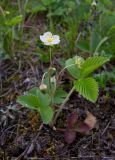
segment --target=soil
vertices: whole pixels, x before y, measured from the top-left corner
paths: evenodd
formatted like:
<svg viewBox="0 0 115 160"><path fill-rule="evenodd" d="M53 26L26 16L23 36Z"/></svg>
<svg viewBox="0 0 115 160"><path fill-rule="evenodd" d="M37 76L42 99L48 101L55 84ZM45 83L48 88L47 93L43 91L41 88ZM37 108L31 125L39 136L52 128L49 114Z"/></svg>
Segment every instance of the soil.
<svg viewBox="0 0 115 160"><path fill-rule="evenodd" d="M32 61L24 55L26 62L25 64L23 59L23 62L19 69L19 60L12 61L6 60L1 62L1 79L2 77L1 86L0 109L0 158L3 159L49 159L84 159L93 159L103 159L114 160L115 149L114 136L115 136L114 127L114 107L115 103L113 90L111 90L112 86L110 86L108 90L109 96L106 96L106 93L104 91L100 91L100 95L96 104L92 104L81 97L76 93L71 96L69 101L66 105L57 121L56 128L58 130L54 130L45 124L40 132L39 128L42 122L41 122L39 114L35 112L22 107L16 103L16 99L18 95L20 95L25 91L34 86L39 86L39 80L41 79L42 73L41 64L39 64L39 61L36 56L30 56ZM75 141L70 145L66 144L64 140L64 135L63 130L66 126L66 121L67 117L73 110L77 110L80 118L84 118L86 110L90 111L97 119L98 122L96 127L88 134L81 135L83 134L78 133Z"/></svg>

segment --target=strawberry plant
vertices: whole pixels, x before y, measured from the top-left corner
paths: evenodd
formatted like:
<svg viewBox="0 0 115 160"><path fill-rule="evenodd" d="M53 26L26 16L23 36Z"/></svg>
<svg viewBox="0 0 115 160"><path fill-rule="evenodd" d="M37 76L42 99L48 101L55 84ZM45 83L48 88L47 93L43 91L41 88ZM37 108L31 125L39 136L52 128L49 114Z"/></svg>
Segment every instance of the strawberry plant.
<svg viewBox="0 0 115 160"><path fill-rule="evenodd" d="M98 97L98 85L92 75L95 70L100 67L109 60L107 57L99 56L95 56L87 58L86 60L81 57L77 56L73 58L68 59L65 63L65 68L61 71L57 77L52 80L51 74L52 66L51 68L52 62L52 56L51 47L56 44L60 43L60 38L58 35L54 35L53 36L51 32L46 32L44 35L40 36L41 41L46 45L50 46L49 58L50 56L50 67L48 68L48 72L46 72L43 76L41 84L39 88L35 88L27 92L26 95L18 97L18 102L26 107L37 110L40 114L42 119L45 124L50 124L52 127L56 122L57 118L59 115L66 102L68 101L70 96L75 90L84 97L88 100L94 103L95 103ZM67 69L70 74L74 79L73 82L73 86L69 93L63 96L61 92L58 92L58 95L56 90L60 90L60 86L57 85L57 81L58 77L64 69ZM61 104L56 113L55 109L55 103L57 98L62 100ZM47 84L44 83L44 79L46 74L47 74L48 78L47 80ZM66 97L64 96L67 95Z"/></svg>

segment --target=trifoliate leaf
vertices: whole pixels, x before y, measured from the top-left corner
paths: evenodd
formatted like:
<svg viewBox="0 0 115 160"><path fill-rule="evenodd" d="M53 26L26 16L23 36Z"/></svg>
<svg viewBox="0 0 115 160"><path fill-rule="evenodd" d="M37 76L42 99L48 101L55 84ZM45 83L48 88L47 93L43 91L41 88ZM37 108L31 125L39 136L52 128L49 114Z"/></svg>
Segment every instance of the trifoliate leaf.
<svg viewBox="0 0 115 160"><path fill-rule="evenodd" d="M21 96L19 97L17 101L17 102L26 107L31 109L35 109L39 112L40 112L41 117L44 123L47 124L50 122L53 116L53 110L50 106L49 108L50 99L48 95L49 94L44 94L36 87L34 88L33 88L29 91L25 94L27 95Z"/></svg>

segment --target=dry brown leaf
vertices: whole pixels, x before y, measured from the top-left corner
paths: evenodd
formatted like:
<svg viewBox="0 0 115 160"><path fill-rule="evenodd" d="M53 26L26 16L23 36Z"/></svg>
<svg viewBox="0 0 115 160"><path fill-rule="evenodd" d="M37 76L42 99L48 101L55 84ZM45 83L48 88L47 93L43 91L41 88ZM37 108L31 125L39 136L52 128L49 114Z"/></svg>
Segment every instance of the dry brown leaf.
<svg viewBox="0 0 115 160"><path fill-rule="evenodd" d="M84 123L88 125L91 129L94 128L97 121L95 116L91 113L88 111L87 112L87 116L84 122Z"/></svg>

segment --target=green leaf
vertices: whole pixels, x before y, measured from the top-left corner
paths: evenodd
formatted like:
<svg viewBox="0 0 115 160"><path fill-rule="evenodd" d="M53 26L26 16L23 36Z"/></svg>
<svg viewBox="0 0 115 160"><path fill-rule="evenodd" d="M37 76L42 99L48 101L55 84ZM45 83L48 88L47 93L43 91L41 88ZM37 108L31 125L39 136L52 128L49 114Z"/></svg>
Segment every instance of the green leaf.
<svg viewBox="0 0 115 160"><path fill-rule="evenodd" d="M93 55L96 55L94 56L98 55L98 52L99 48L104 44L102 43L106 43L104 42L108 40L108 37L104 37L99 43L97 46Z"/></svg>
<svg viewBox="0 0 115 160"><path fill-rule="evenodd" d="M42 0L42 2L45 6L49 6L56 1L54 0Z"/></svg>
<svg viewBox="0 0 115 160"><path fill-rule="evenodd" d="M80 72L80 78L82 78L86 77L94 71L99 67L101 66L109 60L109 58L107 57L97 56L93 56L95 57L91 57L89 58L82 64Z"/></svg>
<svg viewBox="0 0 115 160"><path fill-rule="evenodd" d="M28 91L28 94L32 95L31 94L39 98L40 100L40 105L43 106L43 105L46 106L47 105L48 106L50 102L50 98L48 94L44 94L38 89L40 88L35 87L33 88L32 89Z"/></svg>
<svg viewBox="0 0 115 160"><path fill-rule="evenodd" d="M17 102L26 107L32 109L38 109L39 107L39 101L38 97L37 97L33 95L26 95L18 97Z"/></svg>
<svg viewBox="0 0 115 160"><path fill-rule="evenodd" d="M32 94L38 97L39 97L39 101L40 99L39 104L40 107L39 108L40 114L44 123L47 124L50 122L53 116L53 111L51 107L49 107L50 99L49 95L48 94L44 94L36 87L33 88L27 93Z"/></svg>
<svg viewBox="0 0 115 160"><path fill-rule="evenodd" d="M101 38L99 34L94 30L93 30L91 34L90 43L90 51L93 53L95 50L97 46L101 40Z"/></svg>
<svg viewBox="0 0 115 160"><path fill-rule="evenodd" d="M28 2L25 9L27 13L30 13L35 14L39 12L45 11L46 9L46 8L40 1L36 0L32 1L28 1Z"/></svg>
<svg viewBox="0 0 115 160"><path fill-rule="evenodd" d="M95 78L98 83L102 88L106 89L106 83L107 85L109 81L112 85L115 85L115 69L111 70L113 71L104 71L100 73L94 75Z"/></svg>
<svg viewBox="0 0 115 160"><path fill-rule="evenodd" d="M63 89L60 89L56 90L56 92L54 98L54 103L57 104L61 104L67 95L67 94Z"/></svg>
<svg viewBox="0 0 115 160"><path fill-rule="evenodd" d="M80 68L79 67L76 63L76 60L80 57L78 56L73 57L75 58L71 58L66 61L66 67L69 73L76 79L80 78L79 77ZM81 57L81 59L82 59L82 58Z"/></svg>
<svg viewBox="0 0 115 160"><path fill-rule="evenodd" d="M23 17L24 16L21 15L17 16L6 22L6 25L10 26L14 26L22 22L23 18Z"/></svg>
<svg viewBox="0 0 115 160"><path fill-rule="evenodd" d="M104 37L107 33L107 31L109 31L111 27L115 25L115 12L110 12L110 11L104 14L103 12L101 19L101 25L103 26L101 30L101 35L102 33Z"/></svg>
<svg viewBox="0 0 115 160"><path fill-rule="evenodd" d="M48 17L53 16L62 16L64 13L65 9L62 7L57 8L54 12L48 14Z"/></svg>
<svg viewBox="0 0 115 160"><path fill-rule="evenodd" d="M44 123L47 124L52 120L53 115L53 111L51 107L47 106L44 106L40 107L40 114Z"/></svg>
<svg viewBox="0 0 115 160"><path fill-rule="evenodd" d="M90 78L84 78L86 79L81 79L75 82L74 85L75 88L83 97L92 102L96 102L98 95L98 86L96 81L94 80L96 79Z"/></svg>
<svg viewBox="0 0 115 160"><path fill-rule="evenodd" d="M21 96L18 98L17 102L26 107L31 109L35 109L39 112L40 112L41 117L44 123L47 124L52 120L53 115L53 111L51 107L49 107L50 99L48 94L44 94L36 87L32 88L29 92L28 90L27 95Z"/></svg>
<svg viewBox="0 0 115 160"><path fill-rule="evenodd" d="M31 12L35 14L36 13L41 11L45 11L47 9L42 5L38 5L40 6L36 6L32 8Z"/></svg>
<svg viewBox="0 0 115 160"><path fill-rule="evenodd" d="M35 96L39 96L40 93L41 95L41 91L37 88L39 87L35 87L31 89L27 92L30 94L34 95Z"/></svg>
<svg viewBox="0 0 115 160"><path fill-rule="evenodd" d="M79 42L78 42L76 47L77 47L83 51L86 52L90 52L89 44L88 41L81 41Z"/></svg>
<svg viewBox="0 0 115 160"><path fill-rule="evenodd" d="M108 32L108 36L114 36L115 38L115 25L111 27Z"/></svg>

